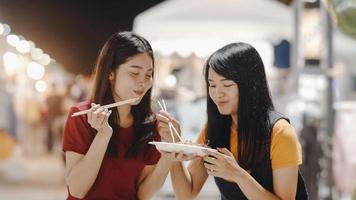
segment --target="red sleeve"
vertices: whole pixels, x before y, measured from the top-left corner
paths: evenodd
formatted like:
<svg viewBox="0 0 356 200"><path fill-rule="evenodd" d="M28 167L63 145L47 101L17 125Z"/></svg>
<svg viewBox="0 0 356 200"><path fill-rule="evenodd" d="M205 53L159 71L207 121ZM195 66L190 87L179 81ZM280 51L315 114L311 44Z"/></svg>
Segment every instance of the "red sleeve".
<svg viewBox="0 0 356 200"><path fill-rule="evenodd" d="M90 126L87 121L87 116L85 115L78 116L74 117L70 116L75 112L81 111L78 107L74 106L70 109L67 119L64 130L63 139L63 150L64 152L69 151L71 151L82 154L86 154L90 146L93 139L94 139L94 135Z"/></svg>
<svg viewBox="0 0 356 200"><path fill-rule="evenodd" d="M161 156L160 152L158 151L154 145L149 145L147 149L146 159L145 164L148 165L155 165L159 160ZM158 132L156 132L154 137L153 141L161 141L161 138Z"/></svg>

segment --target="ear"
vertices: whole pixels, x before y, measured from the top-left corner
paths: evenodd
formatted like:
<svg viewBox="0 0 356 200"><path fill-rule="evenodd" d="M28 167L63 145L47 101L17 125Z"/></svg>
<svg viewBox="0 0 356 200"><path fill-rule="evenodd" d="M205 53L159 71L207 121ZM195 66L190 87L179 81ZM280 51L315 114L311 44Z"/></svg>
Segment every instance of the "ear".
<svg viewBox="0 0 356 200"><path fill-rule="evenodd" d="M114 72L110 72L109 77L108 77L110 81L113 81L115 76L115 73Z"/></svg>

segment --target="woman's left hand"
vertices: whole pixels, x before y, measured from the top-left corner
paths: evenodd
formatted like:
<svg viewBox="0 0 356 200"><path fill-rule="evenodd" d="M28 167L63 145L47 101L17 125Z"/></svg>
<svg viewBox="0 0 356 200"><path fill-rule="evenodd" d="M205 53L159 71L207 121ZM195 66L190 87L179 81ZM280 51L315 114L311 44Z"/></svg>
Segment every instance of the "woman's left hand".
<svg viewBox="0 0 356 200"><path fill-rule="evenodd" d="M180 127L180 123L168 113L164 111L160 111L156 116L157 116L157 123L158 131L161 137L161 140L164 141L169 142L173 142L173 140L172 136L173 136L175 141L179 141L179 139L176 134L170 132L169 123L171 123L177 131L178 132L177 134L181 135Z"/></svg>
<svg viewBox="0 0 356 200"><path fill-rule="evenodd" d="M207 170L207 174L217 177L219 177L231 182L237 182L234 180L236 180L244 169L239 166L234 156L228 149L224 148L217 148L218 152L206 151L207 155L207 156L204 157L204 165Z"/></svg>

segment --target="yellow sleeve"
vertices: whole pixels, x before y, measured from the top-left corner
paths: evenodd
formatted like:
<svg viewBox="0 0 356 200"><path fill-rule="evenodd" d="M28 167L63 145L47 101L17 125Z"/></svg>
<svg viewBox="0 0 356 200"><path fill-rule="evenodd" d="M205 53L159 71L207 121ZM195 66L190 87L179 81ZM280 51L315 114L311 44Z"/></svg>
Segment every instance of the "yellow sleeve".
<svg viewBox="0 0 356 200"><path fill-rule="evenodd" d="M271 155L272 168L274 169L294 166L302 164L302 153L301 146L298 140L296 132L293 126L288 123L287 121L282 119L282 120L277 121L272 130L271 147Z"/></svg>
<svg viewBox="0 0 356 200"><path fill-rule="evenodd" d="M206 144L207 127L207 124L206 122L203 128L202 128L197 139L196 143L201 144Z"/></svg>

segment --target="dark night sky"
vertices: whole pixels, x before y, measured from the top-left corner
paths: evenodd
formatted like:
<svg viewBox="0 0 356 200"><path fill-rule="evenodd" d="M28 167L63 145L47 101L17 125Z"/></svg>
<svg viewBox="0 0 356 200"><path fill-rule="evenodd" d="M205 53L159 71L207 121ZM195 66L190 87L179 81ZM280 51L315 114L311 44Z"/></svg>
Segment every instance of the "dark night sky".
<svg viewBox="0 0 356 200"><path fill-rule="evenodd" d="M13 34L23 35L26 39L34 41L38 47L62 64L70 71L76 73L89 73L92 69L101 46L110 35L118 31L131 30L134 17L141 12L164 0L122 0L110 1L69 0L0 0L0 22L10 24Z"/></svg>

